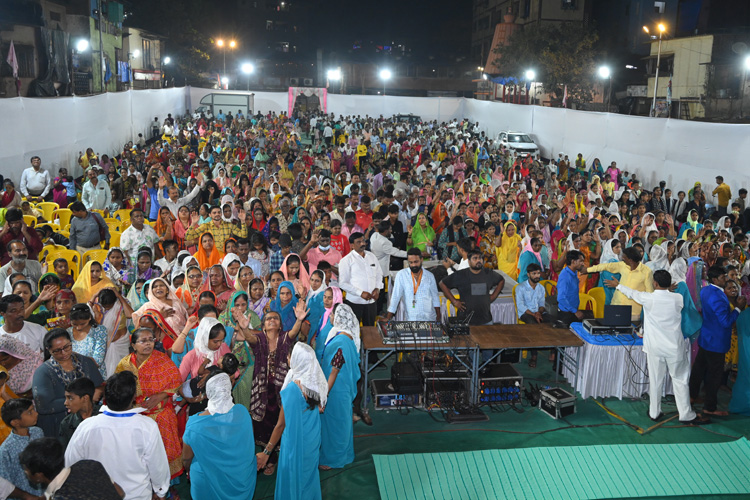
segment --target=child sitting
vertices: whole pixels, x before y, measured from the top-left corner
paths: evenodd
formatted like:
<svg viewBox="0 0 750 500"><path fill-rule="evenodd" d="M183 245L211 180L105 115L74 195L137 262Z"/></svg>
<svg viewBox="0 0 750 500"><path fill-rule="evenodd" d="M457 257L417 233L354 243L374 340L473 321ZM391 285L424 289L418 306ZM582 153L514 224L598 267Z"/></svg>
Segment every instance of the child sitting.
<svg viewBox="0 0 750 500"><path fill-rule="evenodd" d="M53 266L54 270L60 280L60 289L72 289L74 282L72 275L70 274L69 265L66 259L62 258L54 259Z"/></svg>
<svg viewBox="0 0 750 500"><path fill-rule="evenodd" d="M73 434L82 421L90 417L98 414L98 410L94 405L93 400L95 389L93 381L85 377L74 379L66 388L64 405L69 413L61 422L59 430L59 438L64 448L66 448Z"/></svg>
<svg viewBox="0 0 750 500"><path fill-rule="evenodd" d="M0 446L0 476L10 482L18 489L32 495L42 495L43 490L31 486L19 461L19 456L24 450L30 441L44 437L42 430L36 426L38 415L35 409L33 403L30 399L21 398L7 401L0 410L0 415L5 423L12 428L12 432Z"/></svg>

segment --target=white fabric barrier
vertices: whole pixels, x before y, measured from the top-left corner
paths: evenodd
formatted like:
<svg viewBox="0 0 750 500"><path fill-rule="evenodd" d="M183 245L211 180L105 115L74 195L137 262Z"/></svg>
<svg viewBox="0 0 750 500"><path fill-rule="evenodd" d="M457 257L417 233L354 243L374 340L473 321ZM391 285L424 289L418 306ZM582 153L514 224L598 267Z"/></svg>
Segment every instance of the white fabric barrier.
<svg viewBox="0 0 750 500"><path fill-rule="evenodd" d="M287 112L288 104L288 92L273 92L233 90L209 89L193 87L186 87L187 101L187 105L192 113L197 107L201 106L200 101L207 95L213 93L239 95L254 94L254 113L259 111L265 114L271 112L281 113L282 112ZM224 111L229 111L236 112L236 109L224 109Z"/></svg>
<svg viewBox="0 0 750 500"><path fill-rule="evenodd" d="M150 124L154 116L164 119L169 112L175 115L185 112L185 93L183 89L153 89L149 90L135 90L84 97L38 98L18 98L0 99L0 174L15 181L18 187L22 170L28 167L30 157L36 155L42 158L42 164L54 177L60 167L67 167L71 175L80 175L81 171L77 163L78 153L90 147L99 153L112 156L121 152L126 141L134 140L140 132L148 139Z"/></svg>

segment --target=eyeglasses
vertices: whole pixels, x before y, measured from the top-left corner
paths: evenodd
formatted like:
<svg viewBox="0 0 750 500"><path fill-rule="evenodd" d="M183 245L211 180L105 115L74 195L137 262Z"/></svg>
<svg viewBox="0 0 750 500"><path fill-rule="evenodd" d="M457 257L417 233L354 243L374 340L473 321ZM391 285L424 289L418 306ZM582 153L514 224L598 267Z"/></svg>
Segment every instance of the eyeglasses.
<svg viewBox="0 0 750 500"><path fill-rule="evenodd" d="M152 337L150 338L142 338L136 341L136 343L143 344L155 343L156 339Z"/></svg>
<svg viewBox="0 0 750 500"><path fill-rule="evenodd" d="M65 352L69 352L72 348L72 342L71 344L67 344L67 345L57 349L51 350L50 351L51 354L60 354Z"/></svg>
<svg viewBox="0 0 750 500"><path fill-rule="evenodd" d="M187 277L190 279L198 279L203 277L203 275L201 274L194 274L196 275L191 275Z"/></svg>

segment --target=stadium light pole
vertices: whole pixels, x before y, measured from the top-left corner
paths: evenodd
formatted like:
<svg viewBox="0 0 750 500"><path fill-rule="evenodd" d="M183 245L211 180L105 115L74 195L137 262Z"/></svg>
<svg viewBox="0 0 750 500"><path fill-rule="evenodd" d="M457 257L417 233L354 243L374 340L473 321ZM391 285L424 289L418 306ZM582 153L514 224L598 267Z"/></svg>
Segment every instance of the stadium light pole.
<svg viewBox="0 0 750 500"><path fill-rule="evenodd" d="M254 72L254 66L250 63L243 63L241 67L242 72L246 74L247 76L247 89L249 92L250 82L250 74Z"/></svg>
<svg viewBox="0 0 750 500"><path fill-rule="evenodd" d="M658 38L659 41L658 46L656 68L655 74L654 93L652 103L651 114L652 118L656 116L655 109L658 84L659 71L662 42L663 35L666 30L666 26L662 23L657 24L657 29L659 33ZM644 31L651 36L649 30L647 26L643 26ZM656 35L653 35L652 38L656 38Z"/></svg>
<svg viewBox="0 0 750 500"><path fill-rule="evenodd" d="M380 78L383 80L383 84L384 88L383 93L384 97L386 94L386 84L388 80L392 77L392 72L388 69L382 69L379 73Z"/></svg>
<svg viewBox="0 0 750 500"><path fill-rule="evenodd" d="M532 97L532 104L534 104L535 98L535 82L536 74L534 70L530 69L525 72L525 76L526 80L531 82L531 87L534 97Z"/></svg>
<svg viewBox="0 0 750 500"><path fill-rule="evenodd" d="M609 89L607 97L607 106L606 111L609 112L611 97L612 84L611 71L608 66L601 66L598 71L599 76L604 79L609 79Z"/></svg>

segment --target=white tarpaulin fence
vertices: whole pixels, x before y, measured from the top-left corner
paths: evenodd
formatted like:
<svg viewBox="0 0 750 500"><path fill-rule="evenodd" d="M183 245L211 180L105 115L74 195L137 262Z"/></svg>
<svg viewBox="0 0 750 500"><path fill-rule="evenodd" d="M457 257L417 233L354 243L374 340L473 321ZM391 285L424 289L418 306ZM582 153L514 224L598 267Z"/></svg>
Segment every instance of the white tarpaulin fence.
<svg viewBox="0 0 750 500"><path fill-rule="evenodd" d="M739 187L750 185L750 171L747 164L750 153L750 125L716 124L670 119L660 119L483 101L461 98L425 98L328 94L328 112L335 115L386 116L411 113L439 123L456 118L466 118L476 123L492 137L502 130L526 131L535 137L545 158L563 151L572 159L581 152L589 163L597 156L605 167L614 159L622 170L636 172L649 189L662 178L672 187L687 188L699 179L710 192L715 175L721 174L736 192ZM180 114L197 106L203 96L214 92L240 94L244 92L186 87L109 93L93 97L0 99L0 174L18 181L32 154L42 157L44 166L56 173L60 165L77 170L76 154L90 146L99 153L116 154L126 141L134 139L140 131L148 136L151 119L156 115L162 120L169 113ZM254 92L255 112L285 112L288 105L288 92Z"/></svg>

